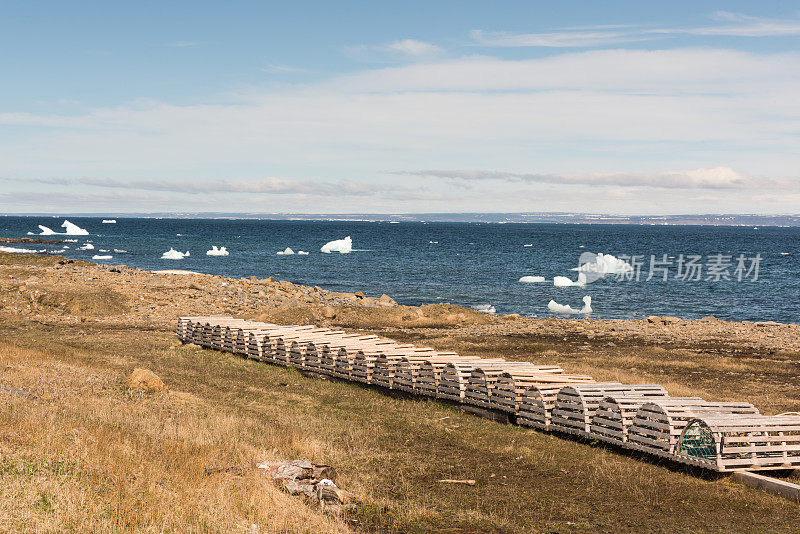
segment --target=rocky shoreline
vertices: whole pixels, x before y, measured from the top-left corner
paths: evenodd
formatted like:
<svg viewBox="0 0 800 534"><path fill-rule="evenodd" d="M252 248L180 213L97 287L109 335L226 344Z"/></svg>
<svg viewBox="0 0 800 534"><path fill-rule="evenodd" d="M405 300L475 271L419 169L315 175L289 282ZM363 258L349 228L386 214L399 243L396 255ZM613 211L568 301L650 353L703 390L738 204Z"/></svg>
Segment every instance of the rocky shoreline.
<svg viewBox="0 0 800 534"><path fill-rule="evenodd" d="M99 317L115 323L171 327L177 315L225 314L246 318L291 323L303 322L366 329L370 328L403 330L444 329L454 335L484 336L488 335L531 336L553 340L576 341L595 345L610 344L622 346L632 344L659 345L722 353L750 353L773 358L787 358L800 354L800 325L771 322L731 322L709 317L693 320L670 317L625 320L530 318L513 315L497 317L450 304L411 306L399 305L387 295L375 297L361 293L341 293L272 278L228 278L216 275L147 271L121 265L115 266L101 265L53 256L3 254L0 258L0 313L22 314L46 322L74 322L95 320Z"/></svg>

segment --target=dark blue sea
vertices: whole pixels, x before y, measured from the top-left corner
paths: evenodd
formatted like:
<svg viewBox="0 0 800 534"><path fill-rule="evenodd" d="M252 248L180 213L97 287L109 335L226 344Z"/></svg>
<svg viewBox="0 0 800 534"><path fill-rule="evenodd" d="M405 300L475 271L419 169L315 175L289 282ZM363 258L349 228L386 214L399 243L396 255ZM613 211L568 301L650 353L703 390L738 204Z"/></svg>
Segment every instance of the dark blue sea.
<svg viewBox="0 0 800 534"><path fill-rule="evenodd" d="M116 224L103 224L100 218L72 217L68 220L89 231L90 236L50 236L56 239L76 239L62 255L91 261L92 256L110 254L114 258L97 263L123 264L147 270L180 269L235 277L268 276L339 291L360 291L377 296L385 292L403 304L448 302L487 310L491 305L498 314L518 313L540 317L552 316L547 306L550 299L580 309L584 295L592 296L593 318L639 318L651 315L672 315L690 319L709 315L734 320L800 322L800 228L756 227L458 223L285 221L259 220L116 218ZM574 280L580 256L586 252L622 256L637 272L624 276L608 275L581 287L554 287L553 276L567 276ZM0 237L24 237L41 223L59 232L63 218L6 216L0 218ZM351 235L354 251L349 254L320 254L322 244ZM162 253L172 248L192 254L182 260L161 260ZM225 246L231 254L222 257L206 256L212 245ZM19 248L61 250L59 246L0 244ZM546 277L543 283L518 283L525 275ZM309 255L276 255L285 248L308 251ZM87 241L93 243L95 250L76 250Z"/></svg>

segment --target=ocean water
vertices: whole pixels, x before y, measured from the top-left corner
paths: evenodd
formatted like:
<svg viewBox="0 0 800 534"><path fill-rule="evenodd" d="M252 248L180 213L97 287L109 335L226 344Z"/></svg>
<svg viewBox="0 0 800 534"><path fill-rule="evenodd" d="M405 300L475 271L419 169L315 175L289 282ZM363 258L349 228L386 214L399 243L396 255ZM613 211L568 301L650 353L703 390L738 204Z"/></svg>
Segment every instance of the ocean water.
<svg viewBox="0 0 800 534"><path fill-rule="evenodd" d="M91 236L53 236L57 239L77 239L63 255L71 258L90 260L94 254L111 254L114 258L97 263L122 264L144 269L183 269L235 277L268 276L339 291L360 291L377 296L385 292L403 304L448 302L472 307L493 306L499 314L516 313L540 317L551 316L546 307L550 299L580 309L582 296L590 295L595 318L639 318L651 315L673 315L691 319L709 315L734 320L800 322L800 228L538 224L345 222L195 219L116 218L117 224L102 224L100 218L70 217L70 221L89 231ZM575 269L583 252L623 255L633 265L641 263L639 279L622 279L610 274L583 287L553 287L553 276L578 277ZM0 237L24 237L41 223L59 232L63 218L0 216ZM352 235L354 250L351 254L322 254L318 250L326 242ZM690 256L699 256L700 281L677 278L681 254L685 264ZM163 260L160 255L171 247L192 254L183 260ZM228 247L229 257L205 256L212 245ZM312 252L306 256L276 256L285 247ZM548 278L544 283L518 283L520 276L537 275ZM57 250L57 245L8 245L18 247ZM89 240L96 250L75 250ZM652 257L658 268L649 281ZM660 264L666 254L668 264Z"/></svg>

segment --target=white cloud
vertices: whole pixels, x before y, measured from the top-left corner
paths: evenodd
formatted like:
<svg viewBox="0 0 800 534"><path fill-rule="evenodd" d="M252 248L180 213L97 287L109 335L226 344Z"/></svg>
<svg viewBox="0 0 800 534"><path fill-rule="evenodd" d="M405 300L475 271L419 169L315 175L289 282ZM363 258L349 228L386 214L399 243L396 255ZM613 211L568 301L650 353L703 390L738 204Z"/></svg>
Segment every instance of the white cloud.
<svg viewBox="0 0 800 534"><path fill-rule="evenodd" d="M119 181L163 193L187 210L201 197L180 191L193 186L209 190L203 198L213 198L213 188L228 187L253 194L236 197L237 210L262 205L261 211L466 211L499 209L546 210L569 204L574 211L598 203L616 209L620 198L647 198L624 180L670 180L681 187L661 188L659 208L670 211L704 203L716 211L788 211L796 196L770 188L747 196L735 181L795 175L800 162L797 140L800 133L800 54L758 54L712 49L602 50L515 61L486 57L450 59L370 70L317 83L261 90L204 104L177 105L147 100L70 115L22 112L0 113L0 174L22 180L50 175L77 180L70 194L116 188ZM453 180L435 180L419 175L386 175L383 169L503 169L507 177L471 182L472 190L452 187ZM731 168L692 175L686 170L665 178L658 169L710 169ZM264 181L264 176L304 177L291 183ZM43 187L16 183L16 193L35 192ZM561 198L551 192L571 188L576 194ZM9 212L15 205L8 195L0 206ZM279 204L264 202L283 188ZM604 182L602 198L595 193Z"/></svg>
<svg viewBox="0 0 800 534"><path fill-rule="evenodd" d="M593 47L647 40L652 40L654 36L646 36L630 31L567 31L540 33L516 34L508 32L487 32L483 30L472 30L470 34L475 43L482 46L497 47Z"/></svg>
<svg viewBox="0 0 800 534"><path fill-rule="evenodd" d="M190 41L175 41L166 44L167 47L182 48L193 47L198 45L198 43Z"/></svg>
<svg viewBox="0 0 800 534"><path fill-rule="evenodd" d="M433 44L412 39L404 39L396 41L385 46L386 49L396 51L407 55L416 57L437 55L443 51L440 47Z"/></svg>
<svg viewBox="0 0 800 534"><path fill-rule="evenodd" d="M508 182L561 184L570 185L629 187L643 187L665 189L753 190L758 189L795 190L800 186L800 180L792 179L748 176L729 167L722 166L714 168L643 173L618 172L610 173L539 174L533 173L516 173L496 171L446 170L399 171L395 174L429 177L469 182L478 182L490 180L500 180Z"/></svg>
<svg viewBox="0 0 800 534"><path fill-rule="evenodd" d="M435 44L412 39L402 39L387 44L373 45L363 45L349 46L345 48L345 52L352 57L357 59L375 62L394 61L400 60L405 61L411 60L416 61L433 59L444 54L445 50Z"/></svg>
<svg viewBox="0 0 800 534"><path fill-rule="evenodd" d="M265 72L278 73L288 73L305 72L305 69L276 64L268 64L260 69Z"/></svg>
<svg viewBox="0 0 800 534"><path fill-rule="evenodd" d="M552 32L532 33L489 32L482 30L471 30L471 36L475 45L491 47L605 47L616 44L663 39L682 35L703 36L756 37L775 37L800 35L800 19L768 19L721 11L714 14L713 18L727 24L682 28L653 28L642 26L611 25L582 28L566 28Z"/></svg>

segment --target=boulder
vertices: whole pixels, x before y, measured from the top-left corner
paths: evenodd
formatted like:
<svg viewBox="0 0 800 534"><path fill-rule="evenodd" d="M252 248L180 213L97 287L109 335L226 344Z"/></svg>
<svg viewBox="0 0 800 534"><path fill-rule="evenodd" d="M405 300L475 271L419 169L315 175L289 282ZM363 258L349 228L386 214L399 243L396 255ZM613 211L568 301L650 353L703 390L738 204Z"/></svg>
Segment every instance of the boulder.
<svg viewBox="0 0 800 534"><path fill-rule="evenodd" d="M662 323L665 325L677 324L683 322L683 320L677 317L665 316L664 316L660 318Z"/></svg>
<svg viewBox="0 0 800 534"><path fill-rule="evenodd" d="M166 387L160 378L153 372L148 369L139 368L135 368L126 381L127 387L131 389L137 389L149 392L164 391Z"/></svg>
<svg viewBox="0 0 800 534"><path fill-rule="evenodd" d="M380 298L377 301L378 305L388 307L392 307L397 306L397 302L392 298L386 294L382 294Z"/></svg>

